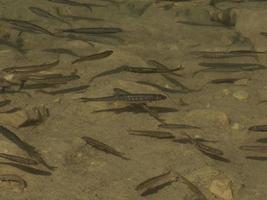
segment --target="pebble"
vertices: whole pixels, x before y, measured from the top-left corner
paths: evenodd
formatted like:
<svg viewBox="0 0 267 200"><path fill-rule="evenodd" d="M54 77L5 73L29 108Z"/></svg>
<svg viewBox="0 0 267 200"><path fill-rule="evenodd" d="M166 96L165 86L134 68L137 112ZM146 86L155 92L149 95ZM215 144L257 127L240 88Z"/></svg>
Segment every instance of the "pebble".
<svg viewBox="0 0 267 200"><path fill-rule="evenodd" d="M233 93L233 97L234 97L239 100L241 100L239 101L245 100L249 98L249 94L245 91L243 90L239 90Z"/></svg>
<svg viewBox="0 0 267 200"><path fill-rule="evenodd" d="M221 178L223 179L217 179L213 180L209 188L210 192L214 194L216 196L224 200L233 200L232 183L232 181L226 178Z"/></svg>
<svg viewBox="0 0 267 200"><path fill-rule="evenodd" d="M198 109L188 112L185 116L185 120L189 125L189 123L195 125L203 126L207 127L220 126L228 126L230 122L230 121L227 115L223 112L217 110L211 109Z"/></svg>

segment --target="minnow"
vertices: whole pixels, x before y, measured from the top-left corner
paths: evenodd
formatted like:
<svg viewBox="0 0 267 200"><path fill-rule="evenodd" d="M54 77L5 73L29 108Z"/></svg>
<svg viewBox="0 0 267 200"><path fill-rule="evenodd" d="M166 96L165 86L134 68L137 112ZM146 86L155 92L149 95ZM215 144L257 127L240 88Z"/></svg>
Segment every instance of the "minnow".
<svg viewBox="0 0 267 200"><path fill-rule="evenodd" d="M68 49L60 48L52 48L50 49L44 49L43 51L51 53L62 54L70 55L74 57L80 57L79 55Z"/></svg>
<svg viewBox="0 0 267 200"><path fill-rule="evenodd" d="M265 156L246 156L246 159L248 159L260 161L267 161L267 157Z"/></svg>
<svg viewBox="0 0 267 200"><path fill-rule="evenodd" d="M49 176L53 174L51 172L42 170L35 168L20 164L9 162L0 162L0 165L6 165L14 167L26 172L34 175L38 175Z"/></svg>
<svg viewBox="0 0 267 200"><path fill-rule="evenodd" d="M175 22L178 23L188 25L198 26L207 27L224 27L225 29L225 26L220 24L206 24L193 22L187 21L179 21Z"/></svg>
<svg viewBox="0 0 267 200"><path fill-rule="evenodd" d="M56 16L41 8L31 6L30 8L29 6L29 10L34 13L34 14L38 16L47 18L59 21L60 22L62 22L68 25L69 25L69 23Z"/></svg>
<svg viewBox="0 0 267 200"><path fill-rule="evenodd" d="M161 124L157 126L161 128L174 129L201 129L200 127L191 125L183 124Z"/></svg>
<svg viewBox="0 0 267 200"><path fill-rule="evenodd" d="M9 154L1 153L0 152L0 157L15 162L28 165L37 165L38 163L38 162L32 159L19 156Z"/></svg>
<svg viewBox="0 0 267 200"><path fill-rule="evenodd" d="M144 102L148 102L164 100L167 98L165 95L159 94L142 93L138 93L136 94L133 93L129 94L120 94L111 96L95 98L85 98L87 97L80 98L83 102L94 101L119 101L133 103L137 102L139 103Z"/></svg>
<svg viewBox="0 0 267 200"><path fill-rule="evenodd" d="M68 33L85 34L113 34L122 32L122 29L118 28L110 27L96 27L92 28L83 28L69 29L61 30L64 32Z"/></svg>
<svg viewBox="0 0 267 200"><path fill-rule="evenodd" d="M147 63L148 64L153 66L159 69L169 70L170 68L163 64L155 60L148 60ZM174 73L175 72L171 72L169 73L175 76L179 77L183 76L182 75ZM180 64L179 68L180 66L179 70L183 70L184 69Z"/></svg>
<svg viewBox="0 0 267 200"><path fill-rule="evenodd" d="M119 152L115 149L103 143L92 138L87 136L83 136L82 138L86 143L90 145L96 149L103 151L103 152L111 154L119 157L126 160L128 160L130 159L126 157L120 152Z"/></svg>
<svg viewBox="0 0 267 200"><path fill-rule="evenodd" d="M132 135L141 136L145 136L154 138L163 139L171 139L176 137L172 134L172 133L164 131L157 131L141 130L128 130L129 134Z"/></svg>
<svg viewBox="0 0 267 200"><path fill-rule="evenodd" d="M113 51L111 50L106 50L108 51L99 52L101 53L94 54L87 56L83 56L73 61L72 64L78 63L86 61L89 61L101 59L111 56L113 53Z"/></svg>
<svg viewBox="0 0 267 200"><path fill-rule="evenodd" d="M58 60L56 60L56 61L48 63L46 63L35 65L24 66L12 67L4 68L2 71L10 73L31 73L35 72L44 71L53 67L54 67L58 65L60 61Z"/></svg>
<svg viewBox="0 0 267 200"><path fill-rule="evenodd" d="M186 91L179 89L175 89L164 87L154 83L152 83L145 81L136 81L136 83L145 85L153 87L163 92L172 93L188 93L188 91Z"/></svg>
<svg viewBox="0 0 267 200"><path fill-rule="evenodd" d="M158 187L164 185L165 186L169 185L174 182L177 181L176 176L173 175L170 170L166 172L157 176L150 178L137 185L135 189L136 191L141 192L141 196L145 196L149 194L157 192L160 189L164 187Z"/></svg>
<svg viewBox="0 0 267 200"><path fill-rule="evenodd" d="M42 90L38 91L40 92L51 95L55 95L69 93L73 92L86 91L84 90L88 89L89 85L83 85L81 86L68 88L51 91L46 91Z"/></svg>
<svg viewBox="0 0 267 200"><path fill-rule="evenodd" d="M92 77L90 80L91 83L94 79L101 77L118 73L125 72L138 73L142 73L146 74L146 73L150 74L157 73L163 74L161 73L168 73L173 72L178 70L180 68L170 69L161 69L153 68L137 67L133 67L125 65L121 66L111 70L105 71Z"/></svg>
<svg viewBox="0 0 267 200"><path fill-rule="evenodd" d="M173 141L178 143L187 144L193 144L192 140L188 138L183 138L179 139L174 139ZM215 143L218 141L214 140L209 140L201 138L195 138L193 139L197 142L202 142L200 143L208 142Z"/></svg>
<svg viewBox="0 0 267 200"><path fill-rule="evenodd" d="M256 126L252 126L248 128L248 130L258 132L266 132L267 130L267 125L254 125Z"/></svg>
<svg viewBox="0 0 267 200"><path fill-rule="evenodd" d="M96 21L104 21L104 19L100 18L89 17L83 16L79 16L71 15L63 14L62 11L61 13L59 8L56 8L56 11L57 15L58 15L63 18L74 20L81 20Z"/></svg>
<svg viewBox="0 0 267 200"><path fill-rule="evenodd" d="M19 176L15 174L0 174L0 181L15 182L17 182L22 190L26 188L27 187L27 183L24 179Z"/></svg>
<svg viewBox="0 0 267 200"><path fill-rule="evenodd" d="M267 153L267 146L263 146L249 145L242 145L244 146L240 146L239 149L242 150L251 151L263 153Z"/></svg>
<svg viewBox="0 0 267 200"><path fill-rule="evenodd" d="M0 102L0 107L2 107L10 104L11 102L11 100L4 100Z"/></svg>
<svg viewBox="0 0 267 200"><path fill-rule="evenodd" d="M103 109L99 110L92 111L94 112L92 113L107 112L113 112L117 114L123 113L126 112L131 112L136 114L141 113L147 112L143 110L145 109L140 108L140 106L136 106L136 104L131 104L124 107L120 108ZM164 107L162 107L148 106L150 110L152 110L157 113L164 113L173 112L177 112L178 110L174 108Z"/></svg>
<svg viewBox="0 0 267 200"><path fill-rule="evenodd" d="M92 7L106 7L106 5L102 5L90 3L83 3L75 1L69 0L47 0L47 1L60 4L66 4L71 6L82 7L88 8L91 12L92 11Z"/></svg>
<svg viewBox="0 0 267 200"><path fill-rule="evenodd" d="M225 78L221 79L215 79L210 81L209 83L216 84L230 84L234 83L239 80L241 80L244 78Z"/></svg>
<svg viewBox="0 0 267 200"><path fill-rule="evenodd" d="M261 138L259 139L255 140L260 143L267 143L267 138Z"/></svg>
<svg viewBox="0 0 267 200"><path fill-rule="evenodd" d="M38 162L45 166L46 167L50 170L54 170L56 168L47 164L43 158L42 158L41 154L37 151L35 147L29 144L22 140L14 133L8 129L3 126L0 126L0 133L6 138L15 144L21 149L26 152L29 156L33 158Z"/></svg>
<svg viewBox="0 0 267 200"><path fill-rule="evenodd" d="M46 34L52 36L56 36L53 33L42 27L38 25L22 20L17 20L5 18L0 18L0 20L1 20L5 21L11 24L12 25L13 25L22 31L24 31L36 33L41 33Z"/></svg>

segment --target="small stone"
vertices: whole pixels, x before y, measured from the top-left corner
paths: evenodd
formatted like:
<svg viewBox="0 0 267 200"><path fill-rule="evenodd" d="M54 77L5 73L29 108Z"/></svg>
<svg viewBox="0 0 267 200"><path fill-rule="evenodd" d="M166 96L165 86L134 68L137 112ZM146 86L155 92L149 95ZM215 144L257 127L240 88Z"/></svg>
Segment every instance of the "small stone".
<svg viewBox="0 0 267 200"><path fill-rule="evenodd" d="M225 126L229 125L230 120L228 119L227 115L223 112L211 109L196 109L198 110L193 110L189 112L185 115L185 121L188 123L205 127L221 126Z"/></svg>
<svg viewBox="0 0 267 200"><path fill-rule="evenodd" d="M233 194L231 186L232 188L232 181L228 179L224 178L221 179L213 180L209 188L210 192L212 193L218 197L223 199L224 200L233 200Z"/></svg>
<svg viewBox="0 0 267 200"><path fill-rule="evenodd" d="M249 95L246 91L242 90L241 90L234 92L233 95L236 99L240 100L244 100L248 99Z"/></svg>
<svg viewBox="0 0 267 200"><path fill-rule="evenodd" d="M236 81L235 80L234 84L240 86L247 86L249 81L249 79L240 79Z"/></svg>
<svg viewBox="0 0 267 200"><path fill-rule="evenodd" d="M234 130L239 130L240 128L240 124L238 123L233 123L232 127L230 127Z"/></svg>
<svg viewBox="0 0 267 200"><path fill-rule="evenodd" d="M226 96L230 94L231 93L229 89L223 89L223 94Z"/></svg>

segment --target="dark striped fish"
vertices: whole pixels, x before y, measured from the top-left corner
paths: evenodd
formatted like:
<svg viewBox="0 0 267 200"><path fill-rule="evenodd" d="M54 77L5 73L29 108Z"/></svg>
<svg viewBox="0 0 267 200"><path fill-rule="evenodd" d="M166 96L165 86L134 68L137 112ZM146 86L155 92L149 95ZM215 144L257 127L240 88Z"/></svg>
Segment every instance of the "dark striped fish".
<svg viewBox="0 0 267 200"><path fill-rule="evenodd" d="M106 7L106 5L102 5L90 3L83 3L75 1L69 0L47 0L47 1L55 3L68 5L78 7L83 7L87 8L91 11L92 11L92 7Z"/></svg>
<svg viewBox="0 0 267 200"><path fill-rule="evenodd" d="M82 138L85 142L93 147L106 153L108 153L119 157L126 160L128 160L130 159L126 157L120 152L119 152L113 148L103 143L92 138L87 136L83 136Z"/></svg>
<svg viewBox="0 0 267 200"><path fill-rule="evenodd" d="M93 28L82 28L70 29L66 29L62 31L68 33L85 34L113 34L122 32L122 29L118 28L108 27L95 27Z"/></svg>
<svg viewBox="0 0 267 200"><path fill-rule="evenodd" d="M106 50L108 51L99 52L101 53L94 54L87 56L83 56L73 61L72 64L78 63L86 61L89 61L101 59L108 57L113 54L113 51L111 50Z"/></svg>
<svg viewBox="0 0 267 200"><path fill-rule="evenodd" d="M184 124L161 124L157 126L161 128L174 129L201 129L201 128L196 126Z"/></svg>
<svg viewBox="0 0 267 200"><path fill-rule="evenodd" d="M38 162L34 160L29 158L25 158L20 156L12 155L10 154L0 153L0 157L15 162L28 165L37 165L38 163Z"/></svg>
<svg viewBox="0 0 267 200"><path fill-rule="evenodd" d="M9 162L0 162L0 165L6 165L14 167L26 172L34 175L38 175L49 176L53 174L51 172L42 170L35 168L20 164Z"/></svg>
<svg viewBox="0 0 267 200"><path fill-rule="evenodd" d="M129 133L130 131L130 135L142 136L153 137L151 138L166 139L171 139L176 137L172 134L172 133L164 131L158 131L142 130L128 130Z"/></svg>
<svg viewBox="0 0 267 200"><path fill-rule="evenodd" d="M39 33L46 34L52 36L56 36L53 33L46 29L38 25L31 23L27 21L21 20L17 20L5 18L0 18L0 20L7 22L10 24L16 26L14 27L22 31L30 32L35 33Z"/></svg>
<svg viewBox="0 0 267 200"><path fill-rule="evenodd" d="M248 128L248 130L258 132L263 132L267 131L267 125L254 125L256 126L252 126Z"/></svg>
<svg viewBox="0 0 267 200"><path fill-rule="evenodd" d="M26 181L19 176L15 174L0 174L0 181L15 182L17 182L22 190L27 187L27 185Z"/></svg>
<svg viewBox="0 0 267 200"><path fill-rule="evenodd" d="M267 146L263 146L249 145L244 145L239 147L241 150L250 151L258 152L263 153L267 153Z"/></svg>
<svg viewBox="0 0 267 200"><path fill-rule="evenodd" d="M56 16L41 8L31 6L30 8L29 6L29 10L32 12L36 15L42 17L51 19L56 20L60 22L62 22L69 25L70 24L66 22L60 18Z"/></svg>

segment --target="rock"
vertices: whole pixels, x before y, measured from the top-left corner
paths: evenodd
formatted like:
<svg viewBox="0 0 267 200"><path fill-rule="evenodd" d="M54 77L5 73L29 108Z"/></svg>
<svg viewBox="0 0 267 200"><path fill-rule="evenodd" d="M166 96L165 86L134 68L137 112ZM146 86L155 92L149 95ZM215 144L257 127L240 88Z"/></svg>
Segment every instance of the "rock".
<svg viewBox="0 0 267 200"><path fill-rule="evenodd" d="M242 90L239 90L233 93L233 97L234 97L239 100L242 101L240 100L244 100L248 99L249 95L246 91Z"/></svg>
<svg viewBox="0 0 267 200"><path fill-rule="evenodd" d="M209 188L210 192L217 196L218 197L222 198L224 200L233 200L232 183L232 181L226 178L223 178L219 179L213 180Z"/></svg>
<svg viewBox="0 0 267 200"><path fill-rule="evenodd" d="M41 121L46 117L49 115L47 109L42 107L38 108L35 108L37 107L31 109L24 111L26 110L20 110L15 112L9 113L0 113L0 123L3 124L11 126L17 128L24 126L31 125L29 124L37 123Z"/></svg>
<svg viewBox="0 0 267 200"><path fill-rule="evenodd" d="M196 109L198 110L193 110L186 114L185 116L185 120L189 125L189 123L195 125L207 127L219 126L220 127L229 125L230 120L228 119L227 115L223 112L211 109Z"/></svg>

